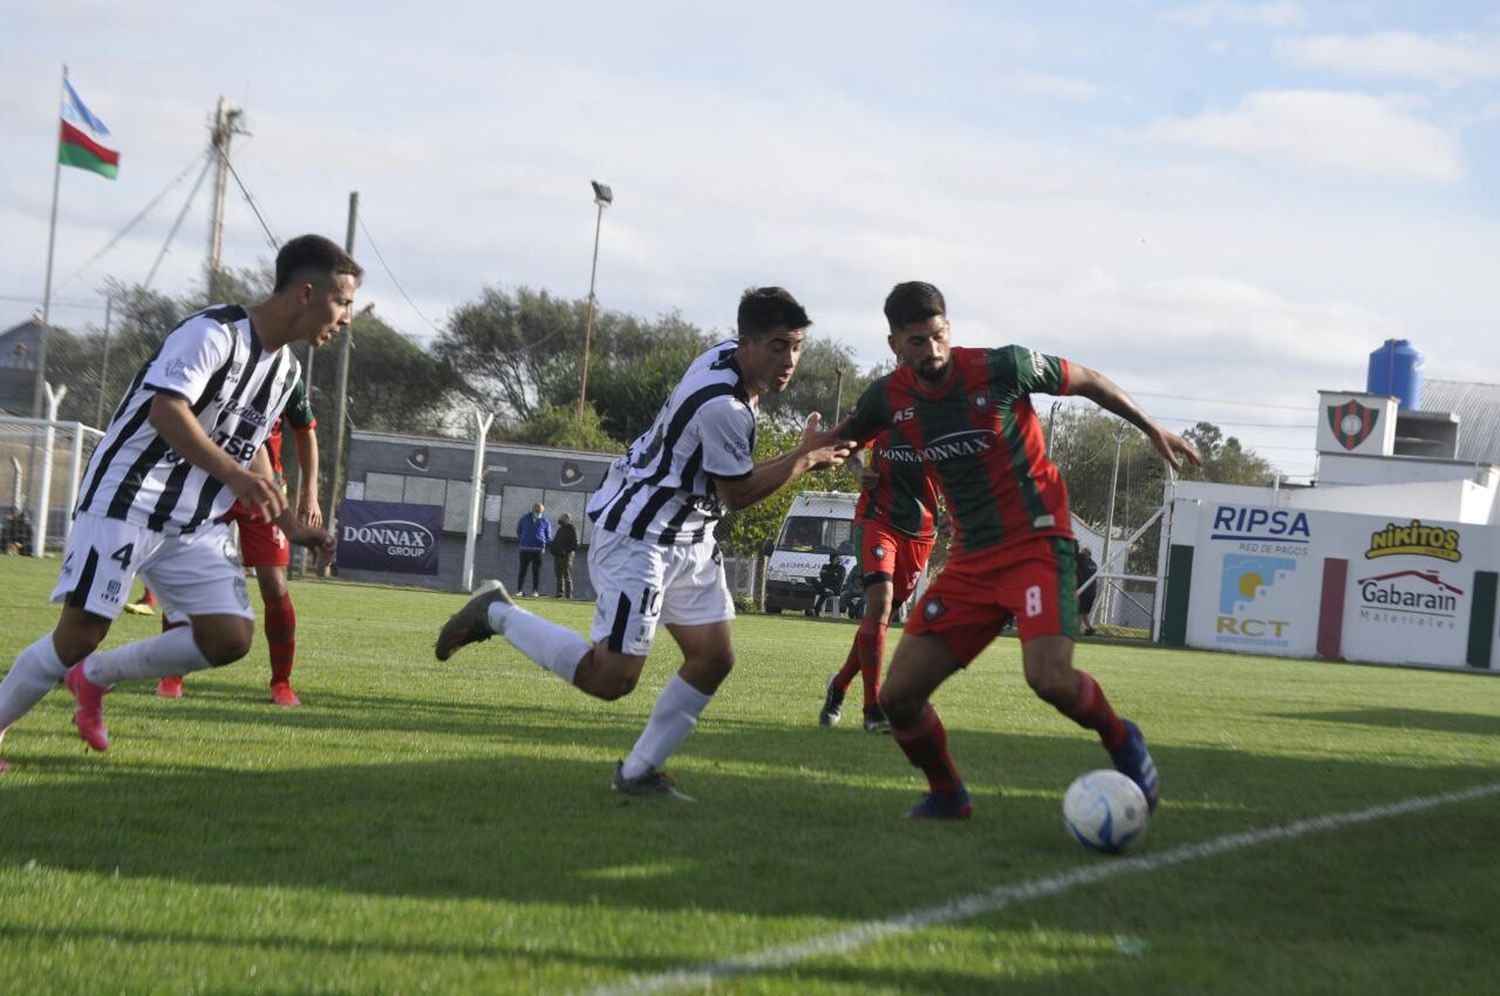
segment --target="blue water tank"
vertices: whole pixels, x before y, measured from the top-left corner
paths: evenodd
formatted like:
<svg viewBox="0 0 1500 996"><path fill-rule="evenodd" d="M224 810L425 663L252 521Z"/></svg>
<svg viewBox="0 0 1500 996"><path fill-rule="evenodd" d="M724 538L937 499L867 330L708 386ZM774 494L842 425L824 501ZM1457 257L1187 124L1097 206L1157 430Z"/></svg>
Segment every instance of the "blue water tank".
<svg viewBox="0 0 1500 996"><path fill-rule="evenodd" d="M1421 374L1423 356L1408 340L1390 339L1369 355L1367 390L1371 394L1393 396L1399 399L1399 408L1406 410L1420 409L1422 383Z"/></svg>

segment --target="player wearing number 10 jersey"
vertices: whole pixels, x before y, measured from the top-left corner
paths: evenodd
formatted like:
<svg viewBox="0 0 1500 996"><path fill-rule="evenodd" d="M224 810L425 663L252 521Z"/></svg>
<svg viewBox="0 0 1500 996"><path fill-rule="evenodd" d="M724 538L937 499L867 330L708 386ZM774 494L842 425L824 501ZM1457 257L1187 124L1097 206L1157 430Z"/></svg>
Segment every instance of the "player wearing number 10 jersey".
<svg viewBox="0 0 1500 996"><path fill-rule="evenodd" d="M761 395L784 390L792 380L811 321L800 304L784 288L768 287L745 291L737 313L738 339L717 344L693 362L665 402L655 422L611 468L587 506L595 528L589 548L589 574L598 594L591 643L572 631L514 605L500 582L489 581L439 629L434 656L447 661L460 647L499 635L532 661L587 694L616 701L635 689L659 625L666 625L683 655L683 665L662 689L643 732L614 774L612 789L625 794L688 801L661 767L691 731L734 664L729 624L735 613L712 529L725 510L753 505L817 464L841 462L850 450L833 429L823 430L813 414L797 448L769 460L754 460L756 416Z"/></svg>
<svg viewBox="0 0 1500 996"><path fill-rule="evenodd" d="M1027 681L1036 694L1083 727L1096 730L1116 767L1138 783L1154 809L1160 782L1138 727L1116 715L1095 679L1071 664L1077 620L1072 539L1066 490L1058 470L1047 457L1042 431L1029 397L1032 392L1081 395L1136 425L1175 468L1183 459L1199 463L1197 451L1179 436L1161 428L1112 382L1089 368L1018 346L981 350L950 346L945 298L931 283L897 284L885 302L890 345L902 365L866 389L843 433L864 443L886 429L920 455L944 499L955 528L954 549L942 574L928 587L912 614L879 697L895 738L911 762L928 776L930 792L908 814L916 818L967 818L973 806L947 749L945 728L928 699L941 683L976 657L1011 619L1016 619Z"/></svg>

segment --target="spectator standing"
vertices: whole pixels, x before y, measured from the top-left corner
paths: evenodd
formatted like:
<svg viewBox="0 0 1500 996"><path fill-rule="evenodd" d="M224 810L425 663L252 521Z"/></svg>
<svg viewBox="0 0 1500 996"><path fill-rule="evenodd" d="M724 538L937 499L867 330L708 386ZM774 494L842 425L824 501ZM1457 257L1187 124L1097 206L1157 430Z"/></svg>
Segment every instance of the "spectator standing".
<svg viewBox="0 0 1500 996"><path fill-rule="evenodd" d="M1086 635L1095 635L1095 630L1090 620L1099 587L1099 583L1087 584L1096 576L1097 568L1092 552L1086 547L1080 547L1077 557L1076 568L1079 604L1079 616Z"/></svg>
<svg viewBox="0 0 1500 996"><path fill-rule="evenodd" d="M559 517L557 529L553 537L549 548L554 560L556 583L556 597L571 599L573 595L571 568L574 555L579 548L577 533L569 513L562 513Z"/></svg>
<svg viewBox="0 0 1500 996"><path fill-rule="evenodd" d="M544 504L538 500L532 507L531 511L520 518L517 524L517 534L520 557L520 563L517 585L517 596L524 595L526 572L530 568L532 579L532 597L540 597L540 569L542 553L547 549L551 539L551 524L544 514Z"/></svg>

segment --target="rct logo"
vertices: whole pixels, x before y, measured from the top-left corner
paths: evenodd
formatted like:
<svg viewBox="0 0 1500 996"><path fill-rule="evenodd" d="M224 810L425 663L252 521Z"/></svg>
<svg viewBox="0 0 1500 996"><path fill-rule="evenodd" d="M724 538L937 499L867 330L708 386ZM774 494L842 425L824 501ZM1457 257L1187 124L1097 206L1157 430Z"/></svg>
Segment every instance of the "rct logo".
<svg viewBox="0 0 1500 996"><path fill-rule="evenodd" d="M1296 570L1297 561L1292 558L1233 554L1224 556L1219 605L1219 613L1227 615L1239 612L1268 591L1281 579Z"/></svg>

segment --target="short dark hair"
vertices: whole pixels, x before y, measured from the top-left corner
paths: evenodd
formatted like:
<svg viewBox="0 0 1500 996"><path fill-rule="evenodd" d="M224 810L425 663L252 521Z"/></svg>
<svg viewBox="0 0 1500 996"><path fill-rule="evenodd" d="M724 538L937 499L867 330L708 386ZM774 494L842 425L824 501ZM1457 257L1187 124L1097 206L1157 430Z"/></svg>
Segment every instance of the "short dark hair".
<svg viewBox="0 0 1500 996"><path fill-rule="evenodd" d="M911 281L898 284L892 289L884 303L884 313L893 332L912 322L923 322L932 317L946 316L946 304L943 294L932 284L920 281Z"/></svg>
<svg viewBox="0 0 1500 996"><path fill-rule="evenodd" d="M274 292L282 292L308 275L330 284L337 276L347 274L359 282L365 272L343 249L330 239L314 234L307 234L292 239L282 246L276 257Z"/></svg>
<svg viewBox="0 0 1500 996"><path fill-rule="evenodd" d="M793 330L807 328L812 322L804 309L791 293L783 288L771 286L746 289L740 300L737 315L737 328L739 337L762 336L781 330Z"/></svg>

